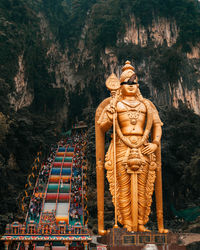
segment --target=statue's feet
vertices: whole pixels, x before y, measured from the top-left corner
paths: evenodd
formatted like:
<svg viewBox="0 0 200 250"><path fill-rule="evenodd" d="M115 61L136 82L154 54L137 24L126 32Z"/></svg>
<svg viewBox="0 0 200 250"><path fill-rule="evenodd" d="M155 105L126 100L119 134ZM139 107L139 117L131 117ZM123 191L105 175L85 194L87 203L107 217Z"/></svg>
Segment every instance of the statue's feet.
<svg viewBox="0 0 200 250"><path fill-rule="evenodd" d="M108 232L105 230L98 230L99 235L103 235L102 236L106 234Z"/></svg>
<svg viewBox="0 0 200 250"><path fill-rule="evenodd" d="M159 231L159 233L169 233L169 230L167 229L161 228L157 231Z"/></svg>
<svg viewBox="0 0 200 250"><path fill-rule="evenodd" d="M140 224L139 226L138 224L138 231L143 232L152 232L143 226L145 225Z"/></svg>
<svg viewBox="0 0 200 250"><path fill-rule="evenodd" d="M124 229L125 227L129 233L130 232L132 231L132 227L129 225L124 225Z"/></svg>

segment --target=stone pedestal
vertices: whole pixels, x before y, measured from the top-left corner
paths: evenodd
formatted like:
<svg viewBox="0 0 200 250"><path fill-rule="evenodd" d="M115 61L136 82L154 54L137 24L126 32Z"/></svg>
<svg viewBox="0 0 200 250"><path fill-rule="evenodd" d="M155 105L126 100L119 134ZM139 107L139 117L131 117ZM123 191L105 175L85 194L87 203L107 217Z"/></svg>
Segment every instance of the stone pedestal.
<svg viewBox="0 0 200 250"><path fill-rule="evenodd" d="M98 242L107 245L108 250L109 249L118 250L138 249L137 250L143 249L144 250L186 250L186 248L183 244L182 246L179 240L180 235L172 233L165 234L161 234L156 232L145 233L139 232L127 232L127 230L123 228L112 228L108 234L99 238L98 237Z"/></svg>

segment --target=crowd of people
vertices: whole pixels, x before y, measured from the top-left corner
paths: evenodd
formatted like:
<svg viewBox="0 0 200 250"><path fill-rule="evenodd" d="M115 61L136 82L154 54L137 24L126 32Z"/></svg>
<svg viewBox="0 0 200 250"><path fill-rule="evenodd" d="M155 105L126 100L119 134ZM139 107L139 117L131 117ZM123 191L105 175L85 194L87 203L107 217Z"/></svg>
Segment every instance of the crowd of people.
<svg viewBox="0 0 200 250"><path fill-rule="evenodd" d="M73 137L74 144L76 145L73 160L71 186L71 191L70 210L69 214L70 216L70 220L75 221L73 222L80 221L81 219L82 214L83 216L83 205L82 207L83 201L82 197L83 193L83 185L82 187L83 181L83 175L82 162L85 156L82 150L84 146L86 137L86 135L75 134Z"/></svg>
<svg viewBox="0 0 200 250"><path fill-rule="evenodd" d="M80 221L81 217L83 213L82 204L82 179L80 175L77 177L72 177L71 184L71 189L72 195L71 193L70 208L70 219L72 220L76 220Z"/></svg>
<svg viewBox="0 0 200 250"><path fill-rule="evenodd" d="M40 214L41 212L44 195L48 181L50 173L51 168L51 164L53 163L58 147L74 147L75 150L72 165L71 188L70 207L69 212L70 220L76 222L81 221L81 217L83 216L83 188L84 164L82 164L85 157L83 152L83 148L86 142L86 134L82 134L75 132L72 135L60 140L57 144L51 146L50 150L50 154L46 161L42 163L42 167L39 173L37 182L34 193L31 199L29 209L29 220L35 220L35 221L39 220Z"/></svg>
<svg viewBox="0 0 200 250"><path fill-rule="evenodd" d="M29 215L29 220L33 220L37 221L39 218L42 207L43 197L43 195L39 195L44 193L48 182L51 166L51 164L54 160L56 154L57 148L58 147L56 143L55 145L51 145L50 153L49 156L46 161L42 163L42 166L39 173L37 182L35 188L35 192L34 192L30 202L29 210L28 217Z"/></svg>
<svg viewBox="0 0 200 250"><path fill-rule="evenodd" d="M47 185L50 169L50 164L46 165L43 165L41 170L39 174L38 180L35 190L36 193L44 192L45 187L46 189L46 183Z"/></svg>
<svg viewBox="0 0 200 250"><path fill-rule="evenodd" d="M47 184L48 182L51 166L52 162L53 162L56 155L56 153L58 146L56 143L55 145L51 145L50 152L49 156L45 162L43 162L42 167L39 173L37 184L35 188L35 192L44 192Z"/></svg>
<svg viewBox="0 0 200 250"><path fill-rule="evenodd" d="M42 199L43 201L42 197L37 197L33 196L30 202L29 212L29 216L30 220L34 220L37 221L39 219L42 206Z"/></svg>

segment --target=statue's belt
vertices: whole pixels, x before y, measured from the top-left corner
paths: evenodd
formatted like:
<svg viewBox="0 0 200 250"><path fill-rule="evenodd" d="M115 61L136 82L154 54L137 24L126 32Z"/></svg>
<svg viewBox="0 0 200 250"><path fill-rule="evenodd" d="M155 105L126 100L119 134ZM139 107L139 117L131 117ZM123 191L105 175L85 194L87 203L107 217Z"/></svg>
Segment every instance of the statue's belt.
<svg viewBox="0 0 200 250"><path fill-rule="evenodd" d="M123 143L119 137L116 138L117 154L117 163L121 157L125 156L125 154L127 150L129 147L125 144ZM150 163L150 161L149 156L142 154L141 150L146 146L144 145L145 144L141 145L138 149L140 156L139 158L145 161L145 162ZM140 140L142 136L137 136L138 138L138 140ZM126 156L129 157L129 156L130 155ZM113 144L113 139L112 142ZM130 137L129 135L128 137ZM130 141L130 138L129 139Z"/></svg>
<svg viewBox="0 0 200 250"><path fill-rule="evenodd" d="M124 137L128 138L131 143L134 144L140 141L143 136L141 135L124 135ZM118 135L116 137L116 142L122 142L122 141Z"/></svg>

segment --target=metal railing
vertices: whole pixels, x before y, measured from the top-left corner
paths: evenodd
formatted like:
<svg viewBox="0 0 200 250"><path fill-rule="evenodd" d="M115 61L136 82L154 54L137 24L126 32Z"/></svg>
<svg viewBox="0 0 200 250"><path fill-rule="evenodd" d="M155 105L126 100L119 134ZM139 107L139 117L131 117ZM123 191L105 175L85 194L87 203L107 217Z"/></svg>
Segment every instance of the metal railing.
<svg viewBox="0 0 200 250"><path fill-rule="evenodd" d="M5 235L41 235L45 234L58 235L85 235L89 234L88 228L83 226L72 226L63 224L59 225L55 225L52 227L47 223L43 225L39 225L32 223L30 223L27 227L27 228L22 224L19 223L14 225L12 224L7 224L6 229Z"/></svg>

